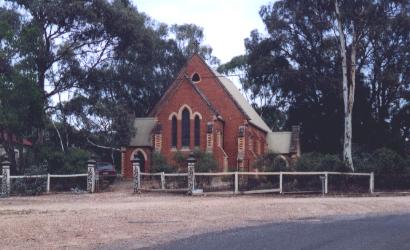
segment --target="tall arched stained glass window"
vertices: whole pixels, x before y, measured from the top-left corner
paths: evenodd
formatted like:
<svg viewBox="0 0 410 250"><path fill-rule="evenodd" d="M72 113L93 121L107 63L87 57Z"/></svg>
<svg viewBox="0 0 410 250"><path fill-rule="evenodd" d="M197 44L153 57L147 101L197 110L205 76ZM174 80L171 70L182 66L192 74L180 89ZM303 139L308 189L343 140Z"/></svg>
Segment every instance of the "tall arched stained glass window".
<svg viewBox="0 0 410 250"><path fill-rule="evenodd" d="M195 115L194 126L195 130L194 131L194 137L195 135L194 140L195 144L194 145L196 146L200 146L200 119L198 115L196 117Z"/></svg>
<svg viewBox="0 0 410 250"><path fill-rule="evenodd" d="M186 108L184 108L182 112L182 129L181 138L182 146L185 147L189 147L190 145L190 113L188 109Z"/></svg>
<svg viewBox="0 0 410 250"><path fill-rule="evenodd" d="M178 117L174 116L172 118L172 125L171 132L172 130L171 135L172 141L172 147L177 147L177 118Z"/></svg>

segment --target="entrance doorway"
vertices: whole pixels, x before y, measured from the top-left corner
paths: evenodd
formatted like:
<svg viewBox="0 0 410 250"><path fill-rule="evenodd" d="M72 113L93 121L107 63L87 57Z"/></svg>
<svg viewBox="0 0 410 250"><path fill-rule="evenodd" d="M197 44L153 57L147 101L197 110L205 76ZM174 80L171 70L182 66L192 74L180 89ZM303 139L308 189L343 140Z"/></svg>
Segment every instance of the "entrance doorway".
<svg viewBox="0 0 410 250"><path fill-rule="evenodd" d="M146 160L143 153L141 151L137 151L136 153L140 160L140 172L145 172L145 166Z"/></svg>

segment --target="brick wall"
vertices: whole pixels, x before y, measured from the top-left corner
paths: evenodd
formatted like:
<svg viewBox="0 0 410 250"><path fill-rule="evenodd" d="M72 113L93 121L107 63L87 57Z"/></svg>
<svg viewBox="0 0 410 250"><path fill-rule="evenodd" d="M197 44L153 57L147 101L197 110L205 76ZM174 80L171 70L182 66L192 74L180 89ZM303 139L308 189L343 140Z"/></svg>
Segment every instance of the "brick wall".
<svg viewBox="0 0 410 250"><path fill-rule="evenodd" d="M162 125L162 145L161 154L165 156L169 162L172 162L176 151L179 151L186 155L191 151L195 150L194 139L195 134L194 119L196 115L200 115L200 144L199 148L202 152L206 150L206 137L207 123L211 122L215 124L220 122L216 119L216 115L208 105L194 89L191 83L185 79L181 79L181 83L177 87L161 105L156 114L157 119ZM191 114L190 125L190 146L187 148L182 146L182 142L181 138L182 132L182 122L181 117L182 109L187 107ZM174 114L178 117L177 124L177 148L172 148L172 122L171 118ZM223 158L218 155L220 154L214 154L219 166L223 164ZM213 131L215 140L215 128Z"/></svg>
<svg viewBox="0 0 410 250"><path fill-rule="evenodd" d="M201 58L195 55L180 72L171 89L167 90L166 97L159 103L151 114L157 118L162 127L162 131L161 154L165 156L169 162L172 162L176 151L187 154L191 151L195 150L194 141L194 120L195 114L200 114L201 118L200 129L200 144L199 148L202 152L206 150L206 132L208 123L213 123L213 154L220 168L219 171L226 170L233 170L237 169L238 151L238 130L240 126L246 126L245 141L244 168L250 170L250 167L257 156L264 153L266 146L266 133L258 128L248 123L247 118L242 112L212 72ZM188 107L191 115L190 124L190 147L183 147L181 142L182 124L181 115L183 107ZM190 77L197 72L202 80L193 84L205 95L207 99L222 117L223 121L217 118L216 113L196 90L190 81L184 78L184 76ZM177 129L177 148L172 148L172 115L178 116ZM260 145L259 153L252 149L254 153L248 149L249 134L253 139L253 146ZM217 144L218 132L221 136L223 149ZM227 162L228 168L224 168L224 164L226 155L228 157ZM130 149L127 149L126 159L130 159Z"/></svg>
<svg viewBox="0 0 410 250"><path fill-rule="evenodd" d="M188 75L192 75L196 72L200 75L202 79L197 85L221 114L225 122L224 131L224 147L225 151L228 155L228 164L230 168L236 168L238 155L237 148L238 128L246 122L246 116L242 113L228 94L218 81L218 79L214 78L214 74L209 70L200 57L194 56L188 65L186 70Z"/></svg>

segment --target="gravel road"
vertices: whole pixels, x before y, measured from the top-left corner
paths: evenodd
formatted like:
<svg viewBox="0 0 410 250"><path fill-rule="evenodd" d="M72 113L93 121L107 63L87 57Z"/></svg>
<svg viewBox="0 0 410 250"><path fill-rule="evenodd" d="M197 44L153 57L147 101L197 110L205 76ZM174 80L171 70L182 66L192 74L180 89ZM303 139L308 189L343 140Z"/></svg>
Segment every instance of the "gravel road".
<svg viewBox="0 0 410 250"><path fill-rule="evenodd" d="M345 215L375 215L405 213L410 211L410 196L396 197L357 197L351 198L333 197L325 197L293 198L268 195L216 197L190 197L183 195L161 194L149 194L135 195L131 193L131 183L124 188L110 192L94 194L55 194L32 197L15 197L0 199L0 249L101 249L132 249L152 246L205 233L266 224L270 223L291 221L296 219L326 217Z"/></svg>

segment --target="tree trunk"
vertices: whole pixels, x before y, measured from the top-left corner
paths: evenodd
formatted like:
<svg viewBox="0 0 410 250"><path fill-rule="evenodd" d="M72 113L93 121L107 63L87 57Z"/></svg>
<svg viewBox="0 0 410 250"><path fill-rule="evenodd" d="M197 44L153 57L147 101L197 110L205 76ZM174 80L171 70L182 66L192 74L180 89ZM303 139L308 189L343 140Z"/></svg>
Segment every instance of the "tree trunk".
<svg viewBox="0 0 410 250"><path fill-rule="evenodd" d="M51 117L50 119L52 124L57 133L60 143L60 146L63 153L65 151L63 142L60 132L56 126L54 121Z"/></svg>
<svg viewBox="0 0 410 250"><path fill-rule="evenodd" d="M343 155L343 160L346 166L350 168L353 172L354 170L352 155L352 115L354 98L355 78L355 66L351 65L351 83L349 86L348 75L347 54L345 34L343 29L342 22L340 14L338 1L336 0L335 3L336 18L339 35L340 51L342 58L343 85L344 116L344 122L345 128L344 132ZM353 32L352 47L351 59L354 60L350 63L354 64L355 59L356 55L355 42L355 32Z"/></svg>

